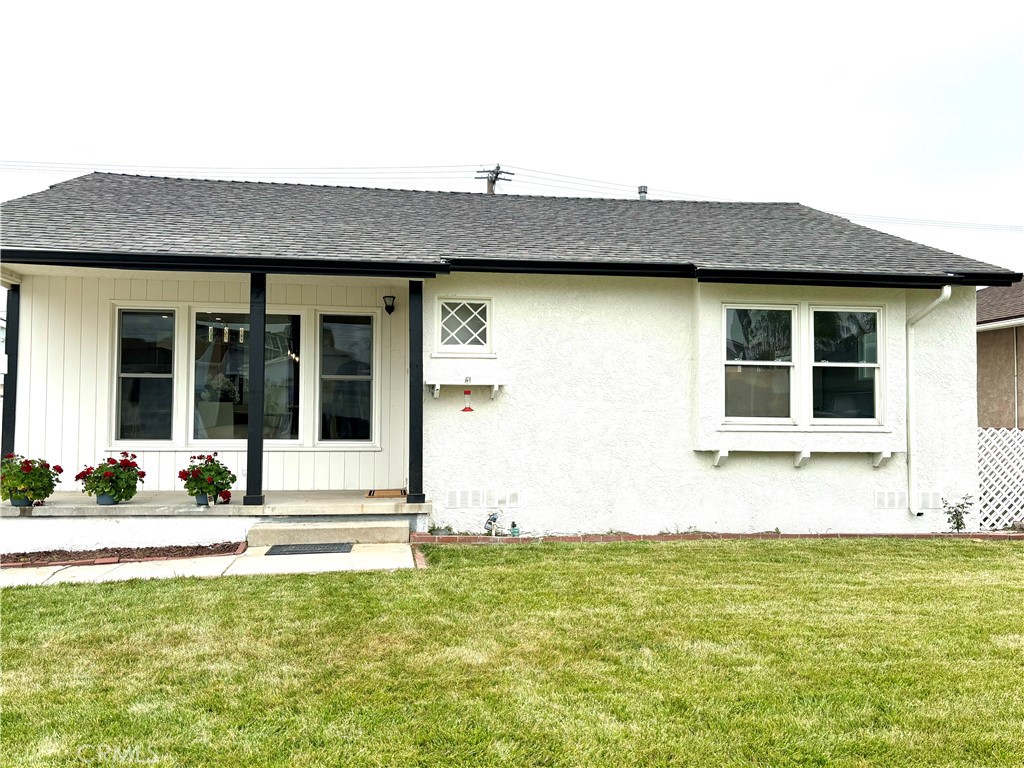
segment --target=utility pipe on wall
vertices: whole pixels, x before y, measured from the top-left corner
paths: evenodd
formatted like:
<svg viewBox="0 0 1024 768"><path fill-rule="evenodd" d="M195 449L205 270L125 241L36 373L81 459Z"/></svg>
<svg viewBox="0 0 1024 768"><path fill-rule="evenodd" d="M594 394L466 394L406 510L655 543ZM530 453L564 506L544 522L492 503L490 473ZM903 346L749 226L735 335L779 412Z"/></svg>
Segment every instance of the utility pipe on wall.
<svg viewBox="0 0 1024 768"><path fill-rule="evenodd" d="M919 505L915 500L915 490L916 486L912 451L914 443L913 438L913 396L915 379L914 375L913 354L914 326L928 315L941 304L950 299L952 289L951 285L947 285L942 288L938 297L925 307L909 317L906 322L906 433L907 449L906 453L907 473L908 511L913 515L921 517L924 513L919 509Z"/></svg>

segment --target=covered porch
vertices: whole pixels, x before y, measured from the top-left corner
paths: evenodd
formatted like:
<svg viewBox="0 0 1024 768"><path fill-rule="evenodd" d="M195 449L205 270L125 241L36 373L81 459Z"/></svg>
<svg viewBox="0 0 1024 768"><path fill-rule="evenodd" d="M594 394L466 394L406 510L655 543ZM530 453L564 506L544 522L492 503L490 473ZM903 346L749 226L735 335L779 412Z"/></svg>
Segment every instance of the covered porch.
<svg viewBox="0 0 1024 768"><path fill-rule="evenodd" d="M49 252L43 255L5 251L4 281L8 288L8 377L3 409L3 453L18 452L66 467L58 493L44 506L25 513L32 517L240 515L266 517L301 515L404 514L412 520L427 509L422 476L423 342L423 281L431 271L393 266L381 269L359 265L261 265L265 270L200 272L202 261L158 270L128 256ZM133 502L99 512L94 500L75 492L74 473L122 451L136 454L147 478ZM206 509L194 506L177 476L192 455L215 453L237 476L232 504ZM358 331L364 356L344 367L357 353L344 349L337 329ZM331 411L331 396L338 391L360 404L355 415ZM386 499L365 498L367 489L406 489L408 496ZM150 341L142 321L162 321L168 328ZM229 394L218 403L206 400L217 382ZM288 388L277 385L282 366L291 366ZM165 391L148 399L137 394L162 387ZM287 340L274 329L289 321Z"/></svg>

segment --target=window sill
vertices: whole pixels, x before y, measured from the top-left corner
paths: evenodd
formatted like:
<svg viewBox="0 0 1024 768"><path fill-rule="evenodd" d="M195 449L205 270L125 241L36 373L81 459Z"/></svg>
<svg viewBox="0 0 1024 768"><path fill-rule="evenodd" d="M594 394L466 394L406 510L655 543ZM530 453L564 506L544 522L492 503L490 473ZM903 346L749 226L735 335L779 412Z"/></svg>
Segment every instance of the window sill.
<svg viewBox="0 0 1024 768"><path fill-rule="evenodd" d="M743 424L721 424L716 431L721 432L775 432L795 434L859 433L892 433L893 429L889 426L873 424L858 425L842 424L785 425L775 424L759 424L755 423Z"/></svg>
<svg viewBox="0 0 1024 768"><path fill-rule="evenodd" d="M430 354L430 358L435 359L497 359L497 353L481 353L465 352L443 351L441 352L434 352Z"/></svg>
<svg viewBox="0 0 1024 768"><path fill-rule="evenodd" d="M711 459L712 466L716 468L721 467L732 454L740 453L763 454L788 454L792 456L794 467L798 469L806 465L812 456L847 454L864 454L870 457L874 468L884 467L892 458L894 451L880 447L862 448L839 447L818 449L777 447L743 448L695 449L695 452L712 454Z"/></svg>
<svg viewBox="0 0 1024 768"><path fill-rule="evenodd" d="M199 453L226 452L244 453L247 447L246 440L220 441L213 440L201 444L195 443L184 445L174 443L170 441L158 443L127 443L106 448L103 452L112 453L126 451L138 453L147 452ZM264 453L281 452L381 452L383 447L378 443L356 442L322 442L311 445L307 445L293 441L276 441L264 440Z"/></svg>

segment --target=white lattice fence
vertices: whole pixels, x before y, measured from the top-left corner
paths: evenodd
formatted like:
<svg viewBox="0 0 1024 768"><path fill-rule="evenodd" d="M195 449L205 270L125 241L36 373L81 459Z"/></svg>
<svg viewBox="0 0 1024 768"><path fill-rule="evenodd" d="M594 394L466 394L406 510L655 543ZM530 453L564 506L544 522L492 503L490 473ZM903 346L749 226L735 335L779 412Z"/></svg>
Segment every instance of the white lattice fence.
<svg viewBox="0 0 1024 768"><path fill-rule="evenodd" d="M980 519L982 528L1003 529L1014 523L1024 522L1024 430L983 428L979 432L979 451Z"/></svg>

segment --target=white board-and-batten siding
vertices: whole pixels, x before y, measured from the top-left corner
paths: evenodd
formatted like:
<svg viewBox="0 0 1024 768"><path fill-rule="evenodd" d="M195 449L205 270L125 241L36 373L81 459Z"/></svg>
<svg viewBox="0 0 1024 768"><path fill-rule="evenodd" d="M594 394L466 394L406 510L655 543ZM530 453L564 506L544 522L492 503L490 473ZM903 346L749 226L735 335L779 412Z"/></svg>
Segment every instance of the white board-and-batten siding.
<svg viewBox="0 0 1024 768"><path fill-rule="evenodd" d="M153 274L75 270L73 275L25 275L22 282L21 351L15 451L62 465L65 471L58 490L73 491L81 487L73 478L82 467L124 450L134 452L146 474L144 490L181 490L177 472L188 464L190 455L215 451L238 476L237 492L245 488L246 455L244 441L191 440L193 415L187 411L193 364L194 311L248 312L248 280L244 276L159 273ZM326 277L308 278L270 275L267 290L268 313L297 314L301 317L300 370L300 440L287 443L272 441L264 443L264 490L346 490L404 487L407 475L408 309L406 283ZM167 309L176 312L174 361L175 393L174 437L172 441L115 441L117 315L120 309ZM369 445L318 444L318 316L347 311L374 313L374 438ZM396 311L390 316L382 311L384 294L396 295Z"/></svg>

